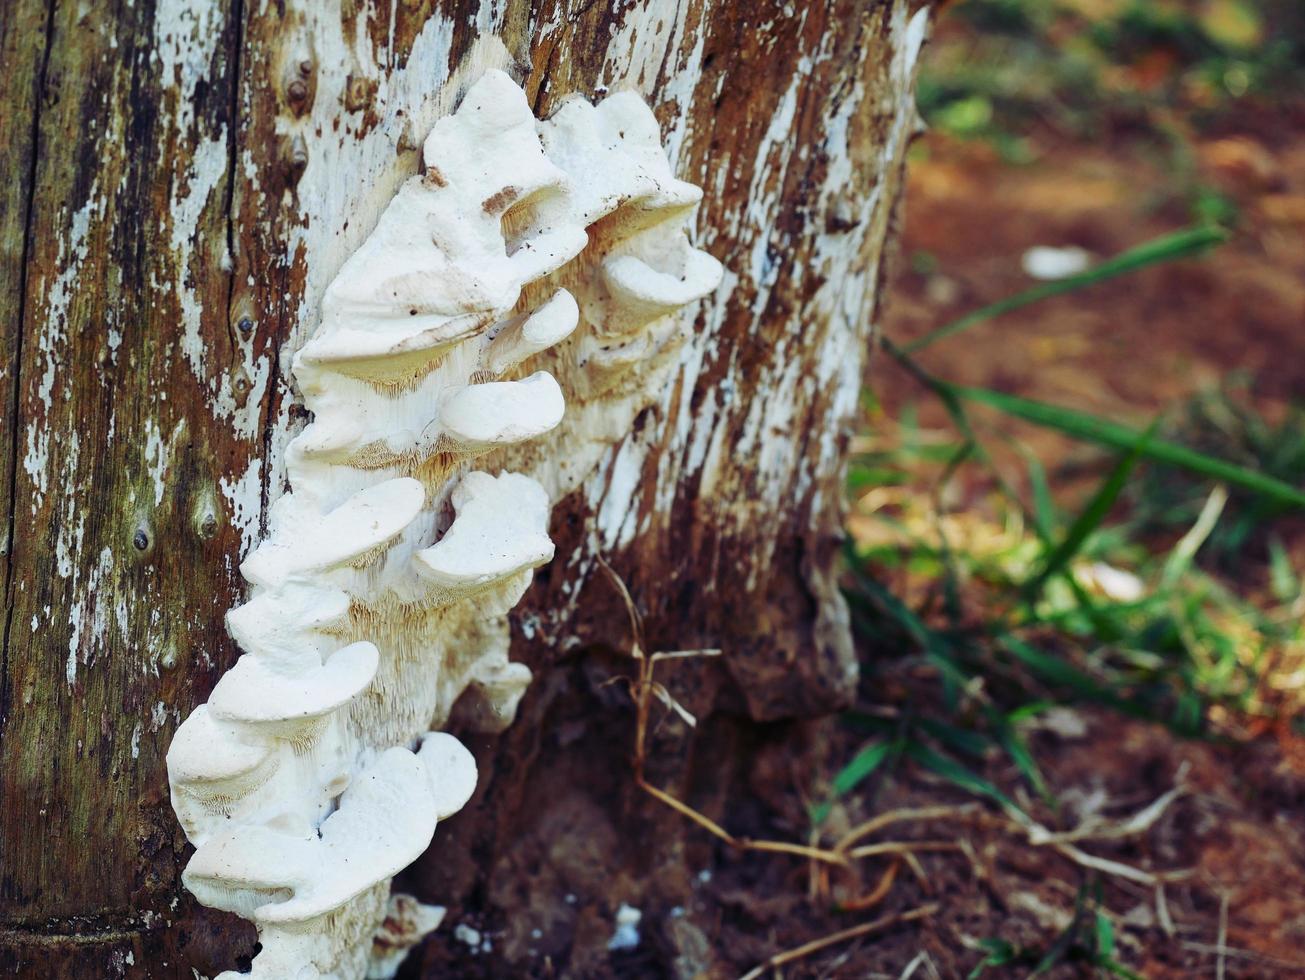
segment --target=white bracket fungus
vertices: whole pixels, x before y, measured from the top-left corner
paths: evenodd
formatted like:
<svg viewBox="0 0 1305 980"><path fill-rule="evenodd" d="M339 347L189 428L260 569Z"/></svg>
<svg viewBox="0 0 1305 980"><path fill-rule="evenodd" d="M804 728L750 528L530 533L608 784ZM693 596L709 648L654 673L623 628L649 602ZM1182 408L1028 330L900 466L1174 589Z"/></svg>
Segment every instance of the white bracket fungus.
<svg viewBox="0 0 1305 980"><path fill-rule="evenodd" d="M252 593L226 620L244 653L178 731L167 757L173 805L195 852L182 877L201 902L254 920L262 943L253 977L352 978L391 976L406 948L439 923L442 912L389 893L390 878L427 849L439 820L463 807L476 785L475 760L455 738L438 731L466 693L458 715L482 731L499 731L511 722L531 674L508 660L507 614L554 551L547 532L550 502L571 491L665 384L669 360L690 321L685 309L720 284L721 265L690 245L685 232L701 192L671 175L651 110L634 94L618 93L597 106L572 98L548 121L536 121L520 88L501 72L490 71L468 90L456 112L438 121L424 145L424 171L403 184L370 236L325 291L318 329L294 360L294 375L313 419L286 454L292 490L271 508L268 536L241 566ZM530 469L534 476L492 470L507 464ZM563 388L573 398L572 414L564 414Z"/></svg>

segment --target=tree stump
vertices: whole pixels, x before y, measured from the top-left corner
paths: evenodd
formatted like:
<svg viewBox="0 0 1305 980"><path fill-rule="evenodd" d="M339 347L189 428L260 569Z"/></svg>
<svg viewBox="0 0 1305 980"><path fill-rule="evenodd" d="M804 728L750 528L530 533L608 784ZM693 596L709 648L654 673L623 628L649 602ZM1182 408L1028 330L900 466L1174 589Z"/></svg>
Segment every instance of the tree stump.
<svg viewBox="0 0 1305 980"><path fill-rule="evenodd" d="M249 960L255 936L246 922L200 907L179 884L190 849L170 807L164 758L174 730L239 655L222 619L244 592L237 565L265 531L268 506L285 491L284 447L304 423L287 367L315 322L323 290L418 163L420 141L478 71L500 66L521 83L541 119L562 97L634 89L654 108L676 175L704 187L695 242L725 265L725 283L705 303L666 390L551 516L556 552L514 613L513 656L535 672L515 725L504 735L470 737L482 775L471 805L438 829L432 850L403 876L403 888L424 899L494 928L495 947L473 967L454 961L465 945L434 939L410 958L408 975L527 975L545 954L561 976L603 976L611 920L624 901L652 920L679 903L716 843L638 790L632 778L633 705L617 677L631 675L628 611L597 555L621 575L646 625L648 649L722 648L720 659L682 662L660 677L699 725L665 724L650 743L649 776L728 824L729 790L767 724L822 715L849 702L857 669L836 576L843 464L869 343L906 146L918 123L910 93L929 14L912 0L566 2L562 0L241 3L230 0L141 0L121 7L15 0L0 9L2 63L0 269L5 514L5 610L0 711L0 973L21 976L210 976Z"/></svg>

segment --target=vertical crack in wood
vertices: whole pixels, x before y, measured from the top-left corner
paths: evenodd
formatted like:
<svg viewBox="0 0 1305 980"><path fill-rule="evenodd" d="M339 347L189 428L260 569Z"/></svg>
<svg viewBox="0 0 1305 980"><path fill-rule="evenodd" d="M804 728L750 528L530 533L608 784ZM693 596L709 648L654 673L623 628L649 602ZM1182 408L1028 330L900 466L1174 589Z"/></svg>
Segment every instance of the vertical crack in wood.
<svg viewBox="0 0 1305 980"><path fill-rule="evenodd" d="M44 44L33 80L34 97L30 131L29 163L25 176L27 189L23 219L23 241L20 258L17 314L13 322L16 331L9 402L11 432L10 437L8 468L4 476L7 482L8 496L4 544L5 569L4 576L4 625L0 651L0 736L7 725L11 698L9 679L9 653L14 604L12 592L14 537L16 514L20 406L21 398L21 363L27 307L28 275L38 165L41 113L48 66L53 43L55 0L48 0L45 19ZM0 780L0 795L5 783Z"/></svg>
<svg viewBox="0 0 1305 980"><path fill-rule="evenodd" d="M235 38L232 55L232 80L229 104L231 124L231 136L228 147L227 185L223 204L226 223L226 237L227 259L231 267L227 270L228 280L226 315L228 330L232 329L232 317L234 302L236 279L234 263L236 250L235 233L234 198L241 127L241 115L239 103L244 41L244 0L232 0Z"/></svg>
<svg viewBox="0 0 1305 980"><path fill-rule="evenodd" d="M228 153L227 185L224 203L228 272L228 284L225 320L229 333L233 328L237 282L237 244L235 202L235 188L240 177L238 162L241 144L245 128L240 105L246 46L245 0L231 0L235 36L233 46L229 108L231 126ZM281 383L280 343L285 333L279 330L273 335L267 391L274 397ZM263 466L260 472L260 510L258 521L260 538L266 535L271 481L271 467ZM270 408L274 402L270 399L261 419L259 438L262 460L272 459L273 420Z"/></svg>

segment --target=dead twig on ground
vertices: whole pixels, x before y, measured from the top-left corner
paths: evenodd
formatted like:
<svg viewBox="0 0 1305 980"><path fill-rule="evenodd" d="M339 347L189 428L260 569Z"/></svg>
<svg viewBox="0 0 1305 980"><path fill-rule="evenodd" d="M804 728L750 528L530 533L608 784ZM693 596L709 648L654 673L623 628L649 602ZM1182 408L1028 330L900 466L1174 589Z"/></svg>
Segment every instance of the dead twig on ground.
<svg viewBox="0 0 1305 980"><path fill-rule="evenodd" d="M1049 846L1067 858L1083 867L1152 887L1165 880L1186 876L1189 872L1180 870L1173 872L1148 872L1123 863L1089 854L1078 847L1075 842L1119 840L1140 835L1150 829L1163 815L1171 803L1187 792L1180 771L1178 784L1128 819L1115 823L1095 821L1087 822L1070 831L1061 833L1053 832L1037 822L1027 819L1015 820L1031 846Z"/></svg>
<svg viewBox="0 0 1305 980"><path fill-rule="evenodd" d="M684 650L646 654L644 650L644 632L641 618L625 583L600 555L597 560L618 590L624 602L632 629L631 654L638 664L637 678L631 682L631 692L636 708L636 728L632 768L635 781L641 790L738 850L788 854L827 864L845 866L849 863L846 856L824 848L785 841L755 840L735 836L719 824L668 792L652 784L646 777L646 744L652 701L655 697L691 726L697 724L694 716L676 701L654 677L656 664L662 660L721 655L719 649Z"/></svg>
<svg viewBox="0 0 1305 980"><path fill-rule="evenodd" d="M893 913L865 923L836 932L775 955L740 977L739 980L753 980L764 975L769 970L776 970L788 964L834 945L900 924L934 915L940 907L938 903L931 903L902 913Z"/></svg>
<svg viewBox="0 0 1305 980"><path fill-rule="evenodd" d="M908 853L924 852L955 851L961 850L960 845L953 841L921 840L919 841L892 841L866 845L854 849L847 854L848 858L856 859L884 855L904 855Z"/></svg>
<svg viewBox="0 0 1305 980"><path fill-rule="evenodd" d="M972 814L979 808L977 803L956 806L946 805L899 809L879 814L855 827L843 836L834 847L835 852L846 853L859 841L888 825L902 821L922 822L926 821L958 818Z"/></svg>
<svg viewBox="0 0 1305 980"><path fill-rule="evenodd" d="M1030 843L1034 845L1070 843L1089 840L1094 841L1116 840L1138 835L1147 831L1159 820L1171 803L1187 793L1187 788L1180 783L1162 795L1150 804L1126 820L1111 824L1093 820L1086 821L1078 827L1066 832L1052 832L1037 824L1032 825L1027 831Z"/></svg>
<svg viewBox="0 0 1305 980"><path fill-rule="evenodd" d="M845 912L864 911L878 904L884 899L891 890L899 868L899 863L895 861L888 865L876 886L868 893L840 906L840 910Z"/></svg>
<svg viewBox="0 0 1305 980"><path fill-rule="evenodd" d="M1228 891L1222 891L1220 898L1220 906L1217 937L1217 955L1216 976L1217 980L1225 980L1226 970L1227 949L1226 945L1228 917L1229 895Z"/></svg>

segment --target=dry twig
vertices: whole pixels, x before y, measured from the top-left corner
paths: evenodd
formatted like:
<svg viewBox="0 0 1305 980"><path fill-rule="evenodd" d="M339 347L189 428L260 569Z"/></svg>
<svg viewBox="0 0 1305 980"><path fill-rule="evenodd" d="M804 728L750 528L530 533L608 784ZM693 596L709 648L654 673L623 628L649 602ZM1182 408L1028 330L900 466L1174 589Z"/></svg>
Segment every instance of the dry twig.
<svg viewBox="0 0 1305 980"><path fill-rule="evenodd" d="M899 866L898 862L894 861L888 865L876 886L867 894L842 904L840 910L844 912L864 911L878 904L888 895L895 880Z"/></svg>
<svg viewBox="0 0 1305 980"><path fill-rule="evenodd" d="M636 730L632 767L636 784L646 793L736 849L793 855L824 863L845 866L849 863L844 855L823 848L791 842L747 839L735 836L719 824L666 791L650 783L646 777L646 742L653 697L663 702L689 725L697 724L693 715L675 701L663 685L654 680L655 665L662 660L721 655L720 649L685 650L647 654L643 650L644 637L642 620L623 580L600 555L597 560L617 588L625 604L632 630L631 656L638 664L638 675L631 685L636 708Z"/></svg>
<svg viewBox="0 0 1305 980"><path fill-rule="evenodd" d="M866 923L836 932L775 955L742 976L738 980L753 980L764 975L767 970L774 970L836 944L897 925L933 915L940 907L936 902L901 913L892 913Z"/></svg>
<svg viewBox="0 0 1305 980"><path fill-rule="evenodd" d="M932 820L958 818L971 814L978 808L978 804L965 804L959 806L943 805L914 808L905 808L882 813L852 829L840 839L833 849L838 852L846 853L860 840L891 824L904 821L920 822Z"/></svg>

